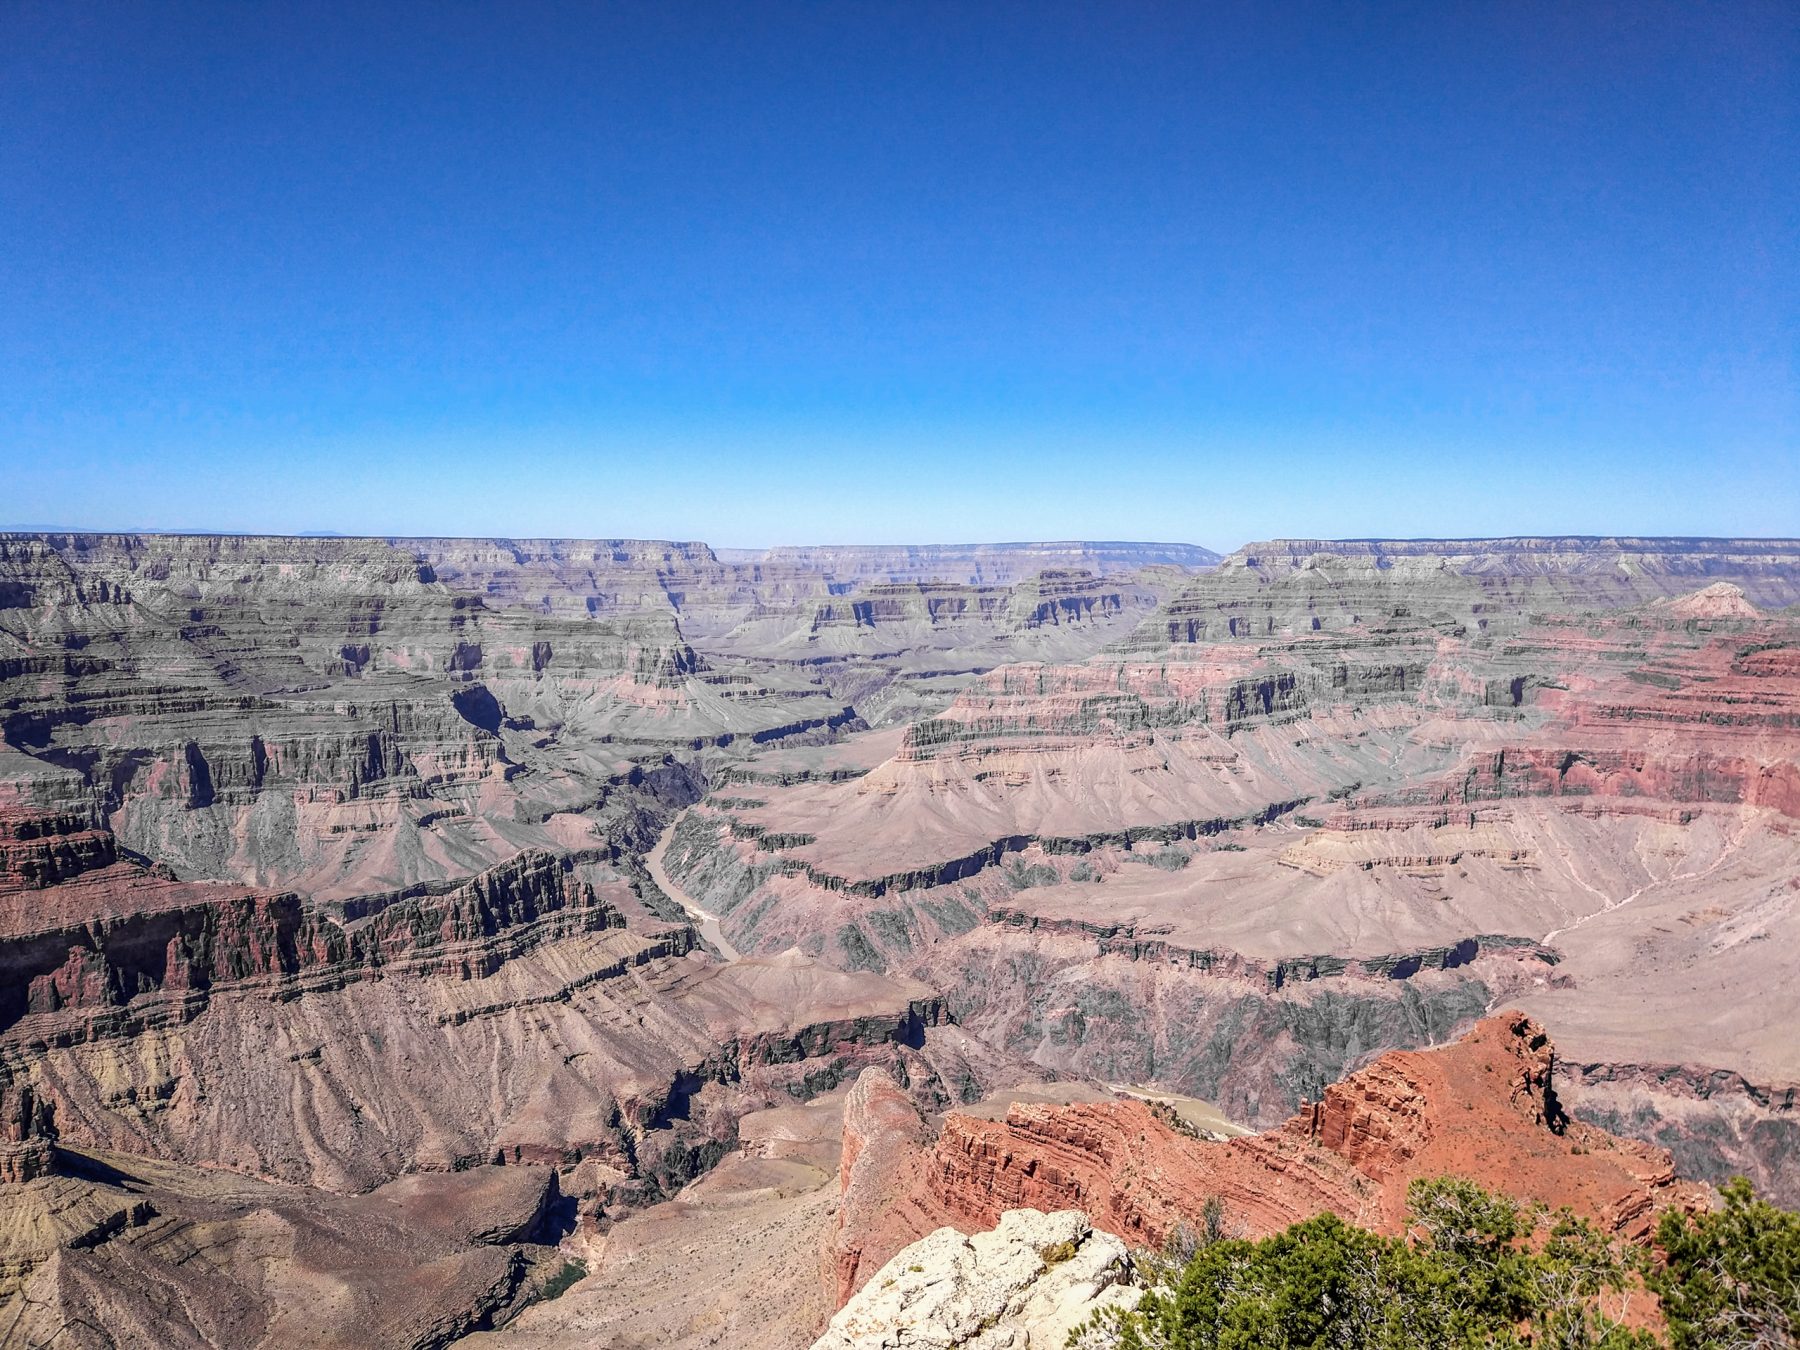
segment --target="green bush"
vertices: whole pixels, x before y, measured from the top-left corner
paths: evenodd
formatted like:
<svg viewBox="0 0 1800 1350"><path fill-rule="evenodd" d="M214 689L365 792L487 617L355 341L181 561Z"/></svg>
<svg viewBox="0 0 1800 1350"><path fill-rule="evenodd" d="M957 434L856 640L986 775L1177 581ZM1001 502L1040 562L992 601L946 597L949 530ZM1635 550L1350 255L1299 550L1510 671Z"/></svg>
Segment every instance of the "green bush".
<svg viewBox="0 0 1800 1350"><path fill-rule="evenodd" d="M587 1269L584 1263L571 1259L566 1259L555 1275L544 1282L537 1295L537 1301L554 1300L586 1276Z"/></svg>
<svg viewBox="0 0 1800 1350"><path fill-rule="evenodd" d="M1643 1252L1621 1245L1567 1212L1548 1216L1455 1178L1416 1181L1409 1190L1410 1235L1393 1239L1352 1226L1329 1213L1257 1242L1225 1236L1217 1211L1206 1216L1186 1265L1149 1263L1152 1285L1134 1311L1104 1314L1074 1331L1069 1344L1089 1350L1435 1350L1554 1346L1562 1350L1637 1350L1658 1344L1651 1335L1619 1324L1630 1292L1638 1284Z"/></svg>
<svg viewBox="0 0 1800 1350"><path fill-rule="evenodd" d="M1724 1209L1692 1219L1673 1211L1664 1213L1656 1238L1666 1260L1649 1281L1661 1298L1674 1350L1704 1347L1738 1348L1791 1347L1800 1344L1800 1216L1756 1199L1748 1182L1738 1177L1723 1187Z"/></svg>

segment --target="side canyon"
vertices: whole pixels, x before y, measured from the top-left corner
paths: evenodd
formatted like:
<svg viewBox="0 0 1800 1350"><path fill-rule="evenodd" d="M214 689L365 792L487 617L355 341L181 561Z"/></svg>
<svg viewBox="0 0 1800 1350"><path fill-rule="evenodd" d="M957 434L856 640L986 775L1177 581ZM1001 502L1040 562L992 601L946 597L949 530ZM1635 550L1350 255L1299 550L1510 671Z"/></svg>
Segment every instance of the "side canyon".
<svg viewBox="0 0 1800 1350"><path fill-rule="evenodd" d="M1213 1196L1254 1233L1326 1211L1391 1231L1409 1179L1452 1169L1633 1233L1737 1173L1792 1207L1800 1198L1800 541L1698 539L1288 540L1218 554L1190 545L1103 543L730 550L682 542L0 534L0 1345L807 1346L888 1259L944 1225L975 1235L1018 1208L1082 1212L1076 1228L1154 1247Z"/></svg>

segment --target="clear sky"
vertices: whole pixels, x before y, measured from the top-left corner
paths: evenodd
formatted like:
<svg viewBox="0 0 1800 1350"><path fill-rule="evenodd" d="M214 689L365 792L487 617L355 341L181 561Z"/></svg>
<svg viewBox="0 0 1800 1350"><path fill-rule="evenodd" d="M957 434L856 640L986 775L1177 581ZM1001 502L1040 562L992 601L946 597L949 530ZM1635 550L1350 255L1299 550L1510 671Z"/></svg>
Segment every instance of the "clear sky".
<svg viewBox="0 0 1800 1350"><path fill-rule="evenodd" d="M1176 539L1223 547L1271 536L1589 532L1800 534L1800 4L1705 3L1055 3L353 4L0 2L0 522L84 527L681 537L731 544L1065 538Z"/></svg>

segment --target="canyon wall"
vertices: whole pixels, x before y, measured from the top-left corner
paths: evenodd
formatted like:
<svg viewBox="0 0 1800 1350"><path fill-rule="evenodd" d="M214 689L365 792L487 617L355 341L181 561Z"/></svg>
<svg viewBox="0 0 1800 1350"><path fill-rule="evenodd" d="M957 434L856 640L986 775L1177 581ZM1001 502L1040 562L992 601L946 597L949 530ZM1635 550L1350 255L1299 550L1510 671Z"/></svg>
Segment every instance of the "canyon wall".
<svg viewBox="0 0 1800 1350"><path fill-rule="evenodd" d="M1792 1203L1800 1068L1790 1039L1800 918L1800 619L1800 547L1786 541L1291 541L1218 556L1178 545L1072 544L735 552L681 542L0 535L0 1187L32 1221L0 1236L0 1303L43 1310L48 1335L96 1316L153 1326L154 1251L275 1244L347 1312L328 1327L261 1287L236 1256L213 1256L182 1335L200 1345L348 1335L370 1292L353 1278L405 1205L440 1206L453 1227L395 1257L419 1295L386 1340L432 1345L510 1313L561 1270L548 1245L667 1201L740 1145L739 1121L854 1082L831 1278L843 1290L893 1251L855 1237L864 1215L916 1225L1040 1201L1155 1237L1192 1198L1115 1195L1079 1156L1178 1131L1149 1107L1069 1105L1055 1126L954 1116L934 1135L919 1117L1046 1077L1204 1097L1241 1124L1276 1128L1220 1168L1288 1167L1297 1209L1351 1203L1389 1223L1393 1178L1450 1146L1452 1116L1408 1144L1403 1098L1448 1090L1437 1069L1383 1052L1443 1044L1497 1006L1517 1007L1555 1032L1565 1058L1556 1109L1668 1148L1688 1177L1745 1171ZM1663 1155L1606 1147L1657 1204L1670 1187ZM1517 1160L1576 1197L1598 1176L1540 1150ZM1021 1180L1001 1158L1058 1158ZM1472 1072L1515 1079L1512 1050Z"/></svg>

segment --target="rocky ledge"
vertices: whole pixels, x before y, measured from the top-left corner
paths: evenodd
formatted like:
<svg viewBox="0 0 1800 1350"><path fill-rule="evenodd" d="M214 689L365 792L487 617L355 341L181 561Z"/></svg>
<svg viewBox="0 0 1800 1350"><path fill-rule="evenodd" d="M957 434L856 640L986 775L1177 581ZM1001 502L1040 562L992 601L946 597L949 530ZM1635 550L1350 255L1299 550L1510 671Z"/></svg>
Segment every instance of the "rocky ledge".
<svg viewBox="0 0 1800 1350"><path fill-rule="evenodd" d="M1261 1237L1327 1211L1386 1234L1403 1231L1408 1183L1424 1176L1461 1175L1527 1203L1567 1206L1611 1232L1642 1239L1665 1208L1707 1205L1706 1188L1677 1179L1669 1152L1567 1118L1556 1095L1555 1051L1543 1029L1521 1013L1508 1012L1483 1020L1457 1043L1434 1051L1392 1052L1331 1088L1284 1125L1261 1134L1219 1142L1199 1137L1141 1101L1013 1104L998 1121L951 1112L933 1141L916 1119L907 1119L897 1092L866 1075L847 1107L846 1138L862 1138L861 1156L846 1172L834 1258L837 1274L867 1291L883 1279L862 1273L935 1224L978 1232L1016 1209L1079 1210L1098 1228L1135 1245L1159 1250L1217 1199L1230 1232Z"/></svg>
<svg viewBox="0 0 1800 1350"><path fill-rule="evenodd" d="M835 1317L813 1350L888 1350L903 1346L927 1350L1012 1350L1062 1346L1074 1325L1106 1306L1131 1306L1140 1293L1132 1284L1133 1264L1122 1240L1094 1229L1084 1214L1072 1210L1046 1214L1032 1209L1004 1213L993 1230L966 1236L952 1227L942 1228L897 1253Z"/></svg>

